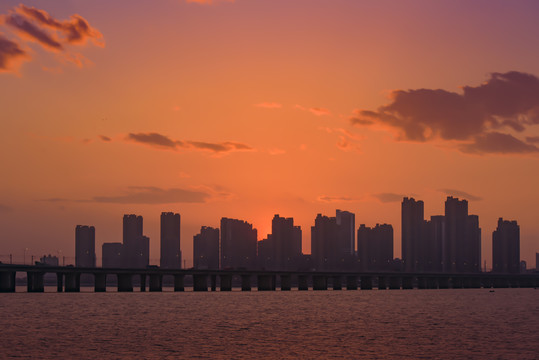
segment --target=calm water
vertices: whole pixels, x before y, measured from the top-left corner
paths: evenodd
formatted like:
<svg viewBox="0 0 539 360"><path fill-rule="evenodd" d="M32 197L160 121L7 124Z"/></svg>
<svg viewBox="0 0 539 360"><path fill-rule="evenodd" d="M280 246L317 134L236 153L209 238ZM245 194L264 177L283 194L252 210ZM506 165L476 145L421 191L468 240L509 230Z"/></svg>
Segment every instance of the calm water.
<svg viewBox="0 0 539 360"><path fill-rule="evenodd" d="M90 293L0 294L0 357L43 359L106 358L115 359L124 358L167 359L188 358L236 359L243 358L341 358L345 359L370 358L513 359L539 359L539 289L497 289L493 294L486 290L430 290L286 292L173 293Z"/></svg>

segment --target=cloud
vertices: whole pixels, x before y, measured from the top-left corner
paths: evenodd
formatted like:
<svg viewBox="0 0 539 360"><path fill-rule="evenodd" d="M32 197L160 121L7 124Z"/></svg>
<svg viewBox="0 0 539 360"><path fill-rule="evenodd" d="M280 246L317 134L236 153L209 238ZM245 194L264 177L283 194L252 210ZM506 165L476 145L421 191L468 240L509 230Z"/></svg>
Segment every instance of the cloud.
<svg viewBox="0 0 539 360"><path fill-rule="evenodd" d="M21 62L25 60L29 60L29 56L26 51L23 50L18 43L12 41L0 34L0 72L13 72L17 69Z"/></svg>
<svg viewBox="0 0 539 360"><path fill-rule="evenodd" d="M396 202L401 202L405 195L401 194L391 193L378 193L376 194L372 194L372 196L379 200L379 201L383 203Z"/></svg>
<svg viewBox="0 0 539 360"><path fill-rule="evenodd" d="M227 2L232 3L236 1L234 0L185 0L186 3L194 3L207 5L222 2Z"/></svg>
<svg viewBox="0 0 539 360"><path fill-rule="evenodd" d="M0 204L0 213L7 212L9 212L13 210L14 209L10 206L4 204Z"/></svg>
<svg viewBox="0 0 539 360"><path fill-rule="evenodd" d="M130 204L158 204L181 203L204 203L211 196L207 192L196 190L191 190L176 188L164 189L156 187L129 187L125 194L113 196L94 196L91 201L101 203Z"/></svg>
<svg viewBox="0 0 539 360"><path fill-rule="evenodd" d="M153 133L131 133L127 135L126 140L162 149L177 150L181 149L190 150L199 150L212 152L216 154L223 154L235 151L249 151L254 149L248 145L242 143L229 141L218 143L195 141L185 140L187 141L175 140L161 134L151 132Z"/></svg>
<svg viewBox="0 0 539 360"><path fill-rule="evenodd" d="M478 86L463 86L461 94L440 89L428 89L396 90L391 92L389 104L379 107L376 111L364 110L357 110L355 116L350 119L351 124L358 126L379 124L397 132L397 140L404 140L416 142L426 142L434 140L452 141L460 143L457 148L463 152L485 154L491 153L498 154L506 153L508 154L536 152L535 147L525 143L509 133L521 133L531 126L539 123L539 78L530 74L514 71L505 73L492 73L487 81ZM502 142L497 145L493 144L494 140Z"/></svg>
<svg viewBox="0 0 539 360"><path fill-rule="evenodd" d="M317 198L318 201L323 202L333 203L334 202L348 202L353 201L353 199L349 197L345 196L330 196L322 195Z"/></svg>
<svg viewBox="0 0 539 360"><path fill-rule="evenodd" d="M102 141L106 142L110 142L113 140L109 137L104 135L99 135L99 137Z"/></svg>
<svg viewBox="0 0 539 360"><path fill-rule="evenodd" d="M276 148L272 148L267 150L270 155L282 155L286 153L286 151L282 149Z"/></svg>
<svg viewBox="0 0 539 360"><path fill-rule="evenodd" d="M306 108L306 107L297 104L297 105L293 106L297 109L310 112L314 115L318 116L331 115L331 111L329 109L317 107Z"/></svg>
<svg viewBox="0 0 539 360"><path fill-rule="evenodd" d="M339 139L336 144L337 148L343 151L351 151L362 152L359 145L359 141L363 139L364 137L360 135L351 132L345 129L341 128L319 127L319 129L324 131L330 134L335 134L333 133L340 134Z"/></svg>
<svg viewBox="0 0 539 360"><path fill-rule="evenodd" d="M62 55L57 57L62 63L71 62L80 68L93 63L87 59L81 54L71 51L70 46L83 46L89 41L100 47L104 47L103 35L89 24L87 20L77 14L71 15L69 20L59 21L43 10L22 5L11 9L7 15L0 16L0 25L13 30L19 37L22 42L34 42L39 44L46 50ZM15 57L20 59L24 57L29 58L17 43L0 36L0 71L10 69L6 65L6 61ZM49 67L44 69L48 71Z"/></svg>
<svg viewBox="0 0 539 360"><path fill-rule="evenodd" d="M526 137L526 142L529 143L539 143L539 136L530 136Z"/></svg>
<svg viewBox="0 0 539 360"><path fill-rule="evenodd" d="M478 196L473 195L466 192L453 189L441 189L437 191L439 191L443 193L448 196L454 196L464 198L468 200L474 201L478 201L482 200L482 198Z"/></svg>
<svg viewBox="0 0 539 360"><path fill-rule="evenodd" d="M263 103L254 104L254 106L264 108L270 109L274 109L281 108L282 106L282 104L273 102L261 102Z"/></svg>

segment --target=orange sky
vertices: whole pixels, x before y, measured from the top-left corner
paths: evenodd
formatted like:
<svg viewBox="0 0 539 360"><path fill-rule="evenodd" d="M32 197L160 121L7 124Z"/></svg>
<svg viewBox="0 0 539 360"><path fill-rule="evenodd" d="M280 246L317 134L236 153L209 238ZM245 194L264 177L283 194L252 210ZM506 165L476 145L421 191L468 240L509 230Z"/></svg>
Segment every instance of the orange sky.
<svg viewBox="0 0 539 360"><path fill-rule="evenodd" d="M539 31L537 2L475 1L431 1L281 0L192 1L170 0L158 2L116 1L69 2L3 1L0 5L0 163L2 169L0 207L0 262L8 255L55 253L73 257L75 224L95 225L99 258L102 242L121 241L122 217L126 212L144 216L144 232L151 238L151 262L158 263L160 212L174 211L182 214L182 251L189 267L192 256L192 237L202 225L218 226L221 216L240 218L253 223L262 239L271 229L272 215L292 216L303 229L303 252L310 253L310 229L318 212L332 216L337 208L356 213L356 224L392 223L395 230L395 254L400 257L400 198L410 195L425 201L425 216L441 214L447 194L469 199L470 212L481 217L483 259L491 262L491 235L499 217L517 220L521 227L521 257L533 268L539 245L538 203L539 111Z"/></svg>

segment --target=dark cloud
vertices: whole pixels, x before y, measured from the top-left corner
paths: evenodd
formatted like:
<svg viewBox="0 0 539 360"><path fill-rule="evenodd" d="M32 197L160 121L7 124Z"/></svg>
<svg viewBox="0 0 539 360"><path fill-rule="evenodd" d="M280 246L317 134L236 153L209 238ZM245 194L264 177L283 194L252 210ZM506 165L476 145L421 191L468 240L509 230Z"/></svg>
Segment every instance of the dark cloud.
<svg viewBox="0 0 539 360"><path fill-rule="evenodd" d="M379 200L379 201L384 203L395 202L401 202L402 200L406 195L393 193L379 193L377 194L373 194L372 196Z"/></svg>
<svg viewBox="0 0 539 360"><path fill-rule="evenodd" d="M110 142L113 140L109 137L104 135L99 135L99 137L102 141L106 142Z"/></svg>
<svg viewBox="0 0 539 360"><path fill-rule="evenodd" d="M472 154L486 154L490 153L497 154L522 154L539 152L539 148L534 145L525 143L511 135L497 132L490 132L485 134L479 135L474 138L474 142L460 145L459 148L462 152Z"/></svg>
<svg viewBox="0 0 539 360"><path fill-rule="evenodd" d="M113 196L99 196L93 197L91 201L102 203L131 204L158 204L181 203L205 203L210 196L210 194L206 192L198 190L190 190L177 188L163 189L156 187L130 187L125 194Z"/></svg>
<svg viewBox="0 0 539 360"><path fill-rule="evenodd" d="M531 143L539 143L539 136L528 136L530 137L526 137L526 142Z"/></svg>
<svg viewBox="0 0 539 360"><path fill-rule="evenodd" d="M11 71L15 69L17 63L24 59L29 58L28 54L19 46L19 44L6 38L0 34L0 72L7 71Z"/></svg>
<svg viewBox="0 0 539 360"><path fill-rule="evenodd" d="M443 193L448 196L452 196L464 198L464 199L474 201L478 201L482 200L482 198L478 196L476 196L466 192L453 189L440 189L439 191Z"/></svg>
<svg viewBox="0 0 539 360"><path fill-rule="evenodd" d="M539 123L539 78L533 75L514 71L505 73L492 73L486 82L478 86L464 86L461 94L439 89L396 90L391 93L391 102L375 111L365 110L358 110L355 117L350 119L351 124L358 126L375 123L387 126L398 131L398 140L422 142L439 139L466 143L458 148L462 151L478 153L527 153L537 151L534 147L526 144L508 133L506 131L523 132L530 126ZM502 144L494 145L493 140L499 140Z"/></svg>
<svg viewBox="0 0 539 360"><path fill-rule="evenodd" d="M10 26L16 29L30 38L36 41L43 46L55 50L63 50L62 44L51 34L45 30L37 26L26 18L25 17L15 13L11 13L5 17L5 23Z"/></svg>
<svg viewBox="0 0 539 360"><path fill-rule="evenodd" d="M0 204L0 213L5 212L9 212L13 210L14 209L10 206L2 204Z"/></svg>
<svg viewBox="0 0 539 360"><path fill-rule="evenodd" d="M130 133L126 138L126 140L135 142L158 148L174 150L182 149L189 150L204 150L219 154L235 151L240 151L253 150L253 148L245 144L237 142L227 142L215 143L196 141L185 140L185 141L171 139L167 136L157 133Z"/></svg>
<svg viewBox="0 0 539 360"><path fill-rule="evenodd" d="M353 199L349 197L343 196L329 196L323 195L318 197L318 201L325 202L346 202L353 201Z"/></svg>

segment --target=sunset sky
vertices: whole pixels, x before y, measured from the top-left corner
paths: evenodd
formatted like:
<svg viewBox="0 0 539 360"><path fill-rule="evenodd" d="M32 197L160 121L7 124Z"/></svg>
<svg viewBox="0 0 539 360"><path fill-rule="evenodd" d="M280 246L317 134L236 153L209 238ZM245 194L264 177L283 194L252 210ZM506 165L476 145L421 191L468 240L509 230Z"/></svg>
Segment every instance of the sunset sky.
<svg viewBox="0 0 539 360"><path fill-rule="evenodd" d="M144 233L150 237L150 260L158 264L160 212L169 211L182 213L182 256L192 265L192 238L202 225L218 227L220 217L242 218L257 227L260 241L270 232L273 214L290 217L303 228L303 251L310 254L310 230L317 213L334 216L336 208L356 213L356 224L392 223L395 231L395 255L400 257L400 203L404 195L425 201L425 216L443 214L445 197L451 195L469 200L469 213L478 215L482 232L482 257L490 266L492 235L499 217L518 221L521 231L521 258L534 268L539 244L539 1L454 1L265 0L53 1L0 1L0 231L0 261L6 261L6 254L58 254L73 258L75 224L95 225L97 257L101 257L101 243L121 241L123 214L133 213L144 216Z"/></svg>

